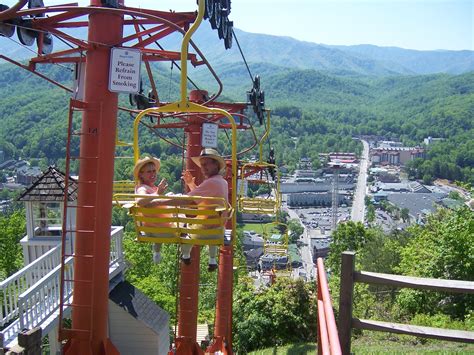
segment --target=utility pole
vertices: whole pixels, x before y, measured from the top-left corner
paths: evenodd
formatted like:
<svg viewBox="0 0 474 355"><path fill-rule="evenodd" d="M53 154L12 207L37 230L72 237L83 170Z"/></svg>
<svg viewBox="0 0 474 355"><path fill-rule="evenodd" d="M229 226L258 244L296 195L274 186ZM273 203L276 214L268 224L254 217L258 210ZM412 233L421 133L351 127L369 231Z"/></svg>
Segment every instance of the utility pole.
<svg viewBox="0 0 474 355"><path fill-rule="evenodd" d="M332 186L332 231L335 231L337 226L338 209L339 201L339 171L341 167L341 166L339 162L331 162L330 164L332 172L333 177Z"/></svg>

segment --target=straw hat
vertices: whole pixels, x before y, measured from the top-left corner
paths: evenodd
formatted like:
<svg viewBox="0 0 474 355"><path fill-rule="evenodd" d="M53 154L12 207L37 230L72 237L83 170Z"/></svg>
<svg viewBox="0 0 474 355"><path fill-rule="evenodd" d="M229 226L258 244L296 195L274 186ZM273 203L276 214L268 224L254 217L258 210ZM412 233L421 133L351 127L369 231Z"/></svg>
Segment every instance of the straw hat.
<svg viewBox="0 0 474 355"><path fill-rule="evenodd" d="M199 156L191 158L196 165L200 167L201 165L201 161L200 163L201 158L210 158L215 160L218 162L220 171L224 169L226 166L226 164L224 160L216 150L211 148L204 148L201 152Z"/></svg>
<svg viewBox="0 0 474 355"><path fill-rule="evenodd" d="M144 166L149 163L153 163L155 165L157 174L159 172L161 163L159 159L152 157L144 157L146 158L139 159L136 163L133 172L135 180L139 180L139 176L140 169Z"/></svg>

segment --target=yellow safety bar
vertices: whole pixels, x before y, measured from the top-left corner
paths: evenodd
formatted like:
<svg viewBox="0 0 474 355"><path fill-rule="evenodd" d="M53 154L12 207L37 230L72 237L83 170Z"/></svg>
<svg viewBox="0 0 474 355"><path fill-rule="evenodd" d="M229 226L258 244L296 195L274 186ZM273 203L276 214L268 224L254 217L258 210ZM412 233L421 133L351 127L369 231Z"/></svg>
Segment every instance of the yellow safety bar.
<svg viewBox="0 0 474 355"><path fill-rule="evenodd" d="M113 196L121 206L128 209L134 221L138 241L157 243L174 243L204 245L224 245L225 223L233 217L233 208L223 198L190 196L162 196L130 194L117 194ZM148 199L155 201L162 200L162 205L155 207L139 207L137 200Z"/></svg>
<svg viewBox="0 0 474 355"><path fill-rule="evenodd" d="M117 194L133 194L135 191L135 182L131 180L119 180L113 182L113 192L114 196ZM115 198L112 202L116 202Z"/></svg>
<svg viewBox="0 0 474 355"><path fill-rule="evenodd" d="M267 114L267 125L266 130L259 143L259 161L257 162L244 164L241 169L241 182L238 195L238 207L240 212L256 214L276 214L281 206L280 188L278 168L277 166L263 161L263 144L270 132L270 110L266 110ZM245 194L245 190L244 181L255 184L267 184L272 186L273 196L264 197L247 197ZM267 179L252 178L251 176L246 178L249 172L256 171L263 171L273 169L275 172L276 180L274 184Z"/></svg>
<svg viewBox="0 0 474 355"><path fill-rule="evenodd" d="M276 165L262 162L256 163L248 163L243 165L241 169L241 177L242 175L239 191L238 203L239 211L244 213L265 214L276 214L281 206L281 201L279 180L279 176ZM262 179L258 179L247 178L245 181L256 184L269 184L273 193L272 197L270 193L267 197L247 197L245 194L245 187L243 183L246 173L253 170L266 170L268 169L275 169L276 177L276 181L272 182Z"/></svg>
<svg viewBox="0 0 474 355"><path fill-rule="evenodd" d="M135 190L135 182L132 180L114 180L113 183L113 194L124 193L129 194L133 194ZM116 147L133 147L133 143L130 143L119 140L118 135L118 131L117 129L115 144ZM133 161L134 156L115 156L115 159L132 159Z"/></svg>
<svg viewBox="0 0 474 355"><path fill-rule="evenodd" d="M186 89L187 87L187 64L188 48L191 37L203 20L205 0L199 0L199 8L196 20L183 37L181 52L181 101L172 103L159 107L154 107L143 110L137 116L134 121L133 147L134 151L134 162L138 161L140 154L138 143L138 128L141 121L146 115L164 113L199 113L215 115L219 115L228 119L231 125L232 133L232 150L231 154L232 168L232 179L231 184L232 190L230 205L233 211L236 205L237 148L237 140L236 135L237 131L234 117L225 110L217 108L211 108L195 103L188 101ZM232 230L231 240L234 242L236 238L236 213L231 213L229 218L231 218ZM183 229L184 227L178 225L176 221L171 230L174 238L182 233L186 233ZM133 206L132 214L136 215L143 212L151 212L142 210L140 207ZM118 200L127 197L122 194L117 194ZM147 234L151 233L147 227L141 231ZM199 234L194 228L191 234ZM178 238L174 242L183 242L183 240ZM167 195L166 199L175 199L178 197L168 197ZM191 200L197 200L197 197L192 197ZM194 239L192 244L197 244ZM205 231L204 234L209 233L209 231ZM204 244L211 244L209 242ZM200 224L204 225L204 222Z"/></svg>
<svg viewBox="0 0 474 355"><path fill-rule="evenodd" d="M288 255L288 245L289 241L288 234L288 227L286 224L278 222L273 222L263 226L264 251L264 253L268 254L283 255ZM271 231L279 226L283 226L285 229L278 241L271 241Z"/></svg>

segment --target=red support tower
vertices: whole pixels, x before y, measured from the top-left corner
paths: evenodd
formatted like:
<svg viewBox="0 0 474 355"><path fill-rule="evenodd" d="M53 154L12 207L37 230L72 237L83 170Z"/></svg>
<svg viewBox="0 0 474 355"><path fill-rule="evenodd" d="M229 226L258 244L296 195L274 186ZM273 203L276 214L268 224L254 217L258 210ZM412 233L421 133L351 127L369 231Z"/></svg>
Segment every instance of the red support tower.
<svg viewBox="0 0 474 355"><path fill-rule="evenodd" d="M178 337L176 340L177 350L176 354L198 354L203 352L196 342L197 326L198 304L200 269L200 246L193 246L191 253L191 265L181 264L180 296L179 301L178 326ZM189 157L198 156L201 150L201 124L200 119L196 116L192 116L187 118L188 125L185 129L187 137L187 150L186 169L190 171L196 179L197 184L202 183L202 175L200 170Z"/></svg>
<svg viewBox="0 0 474 355"><path fill-rule="evenodd" d="M109 263L112 189L114 166L115 138L118 106L118 94L108 91L110 52L110 47L121 41L123 28L123 16L119 14L100 12L89 15L88 43L100 43L100 46L91 46L86 55L85 95L80 154L81 161L79 171L80 180L78 198L78 206L91 206L91 208L79 208L77 212L77 230L75 242L74 285L74 303L72 321L72 332L87 331L89 335L85 338L74 332L66 349L65 354L113 354L118 352L108 338L108 320L107 316L109 283L108 267ZM100 0L91 0L91 6L102 6ZM95 232L92 234L86 232L91 230ZM83 280L92 280L90 283Z"/></svg>
<svg viewBox="0 0 474 355"><path fill-rule="evenodd" d="M74 279L65 281L74 283L74 298L72 306L72 329L60 329L61 340L69 340L64 352L68 354L114 354L118 352L108 338L108 301L111 211L118 103L118 94L109 91L108 86L109 79L110 51L112 47L132 47L141 49L143 61L176 60L180 58L179 53L145 48L149 44L176 31L183 33L196 18L196 13L178 13L126 8L121 0L118 8L104 8L102 0L91 0L91 7L82 8L69 5L21 10L27 0L21 0L13 8L1 13L0 20L44 13L59 13L53 16L34 19L31 26L34 30L48 32L73 43L74 48L32 58L28 67L9 61L40 76L61 87L65 87L36 72L36 65L43 63L84 63L83 53L86 53L84 101L73 100L72 109L79 108L83 111L80 145L79 183L74 261ZM180 302L178 318L179 326L177 344L181 354L202 353L196 341L199 283L199 266L200 246L195 246L192 251L192 264L181 266ZM227 244L220 249L215 331L215 340L212 347L232 354L232 326L233 246ZM185 118L187 139L187 157L186 166L196 178L197 184L203 180L200 171L189 157L198 156L201 149L201 125L207 118L191 114ZM241 116L247 104L224 104L210 101L205 104L210 107L221 108ZM88 41L77 39L61 31L65 28L88 26ZM202 104L208 98L201 91L190 92L190 100ZM133 25L138 33L123 38L124 25ZM188 54L184 57L195 65L208 64L206 60L198 61L195 54ZM138 30L142 24L159 24L153 30ZM66 22L80 16L89 16L89 20ZM220 128L230 128L229 123L219 123ZM239 129L248 128L241 119ZM124 19L125 14L131 15L132 19ZM61 311L65 305L62 299ZM200 12L204 4L200 2Z"/></svg>

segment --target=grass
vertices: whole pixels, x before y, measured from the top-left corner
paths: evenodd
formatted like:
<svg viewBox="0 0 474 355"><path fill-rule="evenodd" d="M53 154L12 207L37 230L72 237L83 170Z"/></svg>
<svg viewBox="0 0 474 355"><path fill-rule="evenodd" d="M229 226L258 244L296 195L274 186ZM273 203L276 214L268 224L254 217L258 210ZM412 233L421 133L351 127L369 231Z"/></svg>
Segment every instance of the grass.
<svg viewBox="0 0 474 355"><path fill-rule="evenodd" d="M266 226L267 233L268 232L275 233L279 234L280 233L276 227L268 223L247 223L243 224L239 224L238 228L242 228L243 231L253 231L261 235L263 234L264 230L264 226Z"/></svg>
<svg viewBox="0 0 474 355"><path fill-rule="evenodd" d="M437 355L460 354L474 354L474 344L468 344L431 340L427 341L405 336L386 335L382 337L363 336L352 341L352 354L359 355L385 354L404 355L408 354ZM317 353L316 343L296 343L287 345L250 352L249 355L313 355Z"/></svg>
<svg viewBox="0 0 474 355"><path fill-rule="evenodd" d="M294 343L296 344L291 344L273 348L269 348L248 353L250 355L304 355L309 354L314 355L317 350L315 344L305 343Z"/></svg>
<svg viewBox="0 0 474 355"><path fill-rule="evenodd" d="M242 228L243 231L253 231L257 233L262 234L263 232L263 224L257 223L246 223L244 224L239 224L238 228Z"/></svg>

